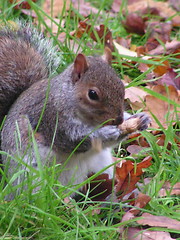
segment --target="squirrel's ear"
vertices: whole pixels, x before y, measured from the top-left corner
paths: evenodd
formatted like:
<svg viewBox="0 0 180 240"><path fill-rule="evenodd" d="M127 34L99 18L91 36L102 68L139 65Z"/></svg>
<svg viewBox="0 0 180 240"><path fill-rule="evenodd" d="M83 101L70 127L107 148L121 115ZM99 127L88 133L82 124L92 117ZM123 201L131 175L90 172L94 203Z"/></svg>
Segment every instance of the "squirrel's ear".
<svg viewBox="0 0 180 240"><path fill-rule="evenodd" d="M111 64L112 60L112 53L110 48L106 46L104 50L104 55L102 57L103 60L109 64Z"/></svg>
<svg viewBox="0 0 180 240"><path fill-rule="evenodd" d="M74 69L72 75L73 73L73 81L74 83L78 81L83 73L85 73L88 68L88 66L86 58L83 54L79 53L76 57L74 63Z"/></svg>

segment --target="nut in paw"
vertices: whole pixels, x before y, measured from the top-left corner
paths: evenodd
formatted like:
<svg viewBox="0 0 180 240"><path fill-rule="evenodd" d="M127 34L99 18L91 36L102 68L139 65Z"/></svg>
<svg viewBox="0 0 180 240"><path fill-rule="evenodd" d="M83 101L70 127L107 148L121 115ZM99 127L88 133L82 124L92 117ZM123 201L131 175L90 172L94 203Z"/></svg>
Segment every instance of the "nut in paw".
<svg viewBox="0 0 180 240"><path fill-rule="evenodd" d="M139 130L140 131L142 131L148 128L148 126L150 123L151 122L149 116L147 114L143 113L140 113L133 115L122 123L118 128L124 133L122 134L129 134L135 132Z"/></svg>

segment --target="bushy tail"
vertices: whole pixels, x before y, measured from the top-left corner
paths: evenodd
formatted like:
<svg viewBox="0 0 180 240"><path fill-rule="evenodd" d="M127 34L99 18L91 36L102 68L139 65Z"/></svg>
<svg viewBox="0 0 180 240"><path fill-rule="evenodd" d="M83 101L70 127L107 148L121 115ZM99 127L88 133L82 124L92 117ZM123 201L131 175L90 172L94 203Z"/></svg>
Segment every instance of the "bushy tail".
<svg viewBox="0 0 180 240"><path fill-rule="evenodd" d="M61 54L57 50L50 39L44 38L43 34L38 32L31 24L25 22L17 21L9 23L5 26L0 25L0 124L7 113L10 107L19 95L30 86L34 83L44 78L48 78L51 73L56 71L57 68L62 60Z"/></svg>

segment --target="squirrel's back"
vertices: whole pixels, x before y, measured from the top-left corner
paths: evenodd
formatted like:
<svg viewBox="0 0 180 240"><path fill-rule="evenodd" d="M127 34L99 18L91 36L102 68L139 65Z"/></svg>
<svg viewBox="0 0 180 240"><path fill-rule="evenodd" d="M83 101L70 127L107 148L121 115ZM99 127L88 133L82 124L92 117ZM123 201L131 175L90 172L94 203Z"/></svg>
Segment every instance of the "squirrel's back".
<svg viewBox="0 0 180 240"><path fill-rule="evenodd" d="M21 93L35 82L48 77L51 72L55 71L59 64L60 59L56 50L53 46L52 42L43 37L42 33L40 33L29 24L17 22L14 27L8 25L0 28L0 126L4 117L7 113L10 107L16 99Z"/></svg>

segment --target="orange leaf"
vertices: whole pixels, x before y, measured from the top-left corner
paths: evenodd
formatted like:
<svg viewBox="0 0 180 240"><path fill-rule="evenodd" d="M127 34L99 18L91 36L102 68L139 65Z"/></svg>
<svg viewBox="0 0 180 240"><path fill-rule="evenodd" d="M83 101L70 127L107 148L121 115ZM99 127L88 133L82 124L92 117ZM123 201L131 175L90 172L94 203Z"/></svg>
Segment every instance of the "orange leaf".
<svg viewBox="0 0 180 240"><path fill-rule="evenodd" d="M117 181L116 190L117 193L121 193L119 197L120 198L121 198L132 191L136 188L135 185L139 180L141 175L143 174L143 170L141 169L149 167L151 164L152 157L151 156L147 156L149 157L143 158L145 159L141 162L137 164L132 163L131 161L127 161L124 163L123 163L121 168L117 167L116 170L116 177Z"/></svg>

